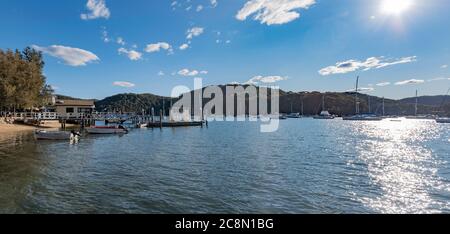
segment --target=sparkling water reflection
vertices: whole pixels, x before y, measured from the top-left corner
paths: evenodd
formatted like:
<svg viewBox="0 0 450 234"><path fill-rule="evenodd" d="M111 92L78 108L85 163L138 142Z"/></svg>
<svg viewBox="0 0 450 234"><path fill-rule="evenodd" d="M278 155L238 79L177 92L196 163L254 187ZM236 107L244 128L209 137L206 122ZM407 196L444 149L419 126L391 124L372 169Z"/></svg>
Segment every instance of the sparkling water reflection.
<svg viewBox="0 0 450 234"><path fill-rule="evenodd" d="M0 213L431 213L450 212L450 171L449 167L450 145L450 125L439 125L431 121L404 120L400 122L345 122L341 120L323 121L304 119L282 121L279 132L261 135L258 123L240 122L221 122L211 123L208 129L192 128L153 130L134 130L126 136L89 136L74 146L64 142L35 142L31 134L0 135Z"/></svg>

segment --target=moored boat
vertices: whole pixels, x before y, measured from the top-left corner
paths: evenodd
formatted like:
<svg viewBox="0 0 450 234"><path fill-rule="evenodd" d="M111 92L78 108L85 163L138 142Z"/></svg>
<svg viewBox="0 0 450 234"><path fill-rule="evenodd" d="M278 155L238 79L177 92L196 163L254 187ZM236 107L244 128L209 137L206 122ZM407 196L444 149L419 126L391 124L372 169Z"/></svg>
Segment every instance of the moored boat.
<svg viewBox="0 0 450 234"><path fill-rule="evenodd" d="M121 126L97 126L86 128L86 131L90 134L126 134L128 133L128 129L120 125Z"/></svg>
<svg viewBox="0 0 450 234"><path fill-rule="evenodd" d="M148 123L138 123L137 125L136 123L136 128L146 128L148 125Z"/></svg>
<svg viewBox="0 0 450 234"><path fill-rule="evenodd" d="M78 140L80 136L80 134L75 132L54 131L36 130L35 133L35 138L38 140Z"/></svg>
<svg viewBox="0 0 450 234"><path fill-rule="evenodd" d="M351 116L343 117L343 120L348 121L379 121L383 120L383 118L379 116L371 114L360 114L360 109L359 105L360 105L358 94L359 88L359 76L358 76L356 81L355 98L355 115ZM384 111L384 98L383 100L383 113ZM369 110L370 112L370 107Z"/></svg>
<svg viewBox="0 0 450 234"><path fill-rule="evenodd" d="M322 111L319 115L314 117L314 119L334 119L335 117L336 116L332 115L327 111Z"/></svg>
<svg viewBox="0 0 450 234"><path fill-rule="evenodd" d="M280 115L275 115L270 117L270 119L277 119L282 120L286 120L289 118L287 116L283 114L278 114Z"/></svg>
<svg viewBox="0 0 450 234"><path fill-rule="evenodd" d="M355 116L343 117L343 120L354 121L379 121L383 120L383 118L378 116L370 115L353 115Z"/></svg>
<svg viewBox="0 0 450 234"><path fill-rule="evenodd" d="M438 123L450 123L450 118L437 118L436 121Z"/></svg>
<svg viewBox="0 0 450 234"><path fill-rule="evenodd" d="M297 119L302 118L301 114L299 113L291 113L287 115L286 114L286 118Z"/></svg>
<svg viewBox="0 0 450 234"><path fill-rule="evenodd" d="M335 119L335 116L330 114L325 108L325 95L323 95L322 100L322 109L321 113L317 116L314 117L314 119L323 119L327 120L331 119Z"/></svg>

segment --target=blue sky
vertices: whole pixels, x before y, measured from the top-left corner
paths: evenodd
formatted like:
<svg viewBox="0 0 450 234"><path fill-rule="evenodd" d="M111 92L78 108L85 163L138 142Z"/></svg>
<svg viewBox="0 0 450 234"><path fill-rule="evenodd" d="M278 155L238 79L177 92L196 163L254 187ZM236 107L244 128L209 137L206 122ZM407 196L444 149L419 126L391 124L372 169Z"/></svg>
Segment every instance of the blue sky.
<svg viewBox="0 0 450 234"><path fill-rule="evenodd" d="M413 96L417 88L422 96L444 94L450 86L450 13L450 2L446 0L302 0L206 0L131 0L75 0L65 1L43 0L1 0L0 5L0 49L12 49L33 46L45 53L46 65L45 74L58 93L84 98L101 98L115 94L129 92L169 95L174 86L180 85L193 86L194 77L202 77L204 85L223 84L234 82L264 85L279 85L283 90L298 91L346 91L352 89L357 75L361 76L362 90L374 95L398 98Z"/></svg>

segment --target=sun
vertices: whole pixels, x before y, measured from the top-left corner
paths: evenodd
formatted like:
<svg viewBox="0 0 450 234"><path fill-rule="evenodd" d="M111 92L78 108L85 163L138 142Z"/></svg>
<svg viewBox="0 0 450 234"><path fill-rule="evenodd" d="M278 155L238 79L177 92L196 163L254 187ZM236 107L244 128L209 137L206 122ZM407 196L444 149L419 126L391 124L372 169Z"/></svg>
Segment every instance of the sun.
<svg viewBox="0 0 450 234"><path fill-rule="evenodd" d="M383 0L381 6L381 12L385 14L392 15L400 15L409 9L410 9L413 4L413 0Z"/></svg>

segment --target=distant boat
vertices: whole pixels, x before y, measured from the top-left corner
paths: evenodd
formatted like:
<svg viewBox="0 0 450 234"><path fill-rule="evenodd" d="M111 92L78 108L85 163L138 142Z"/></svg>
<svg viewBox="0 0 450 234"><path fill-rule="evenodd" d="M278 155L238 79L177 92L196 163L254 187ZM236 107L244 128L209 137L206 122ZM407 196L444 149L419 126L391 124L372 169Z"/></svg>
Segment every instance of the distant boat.
<svg viewBox="0 0 450 234"><path fill-rule="evenodd" d="M330 119L334 119L335 117L335 116L330 114L329 111L325 110L325 95L323 95L322 100L322 109L321 113L317 116L314 117L314 119L326 119L326 120Z"/></svg>
<svg viewBox="0 0 450 234"><path fill-rule="evenodd" d="M355 116L343 117L343 120L354 121L379 121L383 120L383 118L375 115L353 115Z"/></svg>
<svg viewBox="0 0 450 234"><path fill-rule="evenodd" d="M436 121L438 123L450 123L450 118L437 118Z"/></svg>
<svg viewBox="0 0 450 234"><path fill-rule="evenodd" d="M125 119L106 119L105 122L106 125L111 124L122 124L128 120Z"/></svg>
<svg viewBox="0 0 450 234"><path fill-rule="evenodd" d="M271 119L288 120L286 119L288 119L287 115L283 114L279 114L278 116L272 116Z"/></svg>
<svg viewBox="0 0 450 234"><path fill-rule="evenodd" d="M416 89L415 110L414 116L409 116L405 117L408 119L425 120L431 120L436 119L436 116L432 115L418 115L418 103L419 105L418 89L417 91Z"/></svg>
<svg viewBox="0 0 450 234"><path fill-rule="evenodd" d="M287 115L286 114L286 118L297 119L302 118L301 114L299 113L291 113Z"/></svg>
<svg viewBox="0 0 450 234"><path fill-rule="evenodd" d="M80 134L75 132L55 131L52 131L36 130L35 133L35 138L38 140L78 140L80 136Z"/></svg>
<svg viewBox="0 0 450 234"><path fill-rule="evenodd" d="M440 117L436 119L436 122L439 123L450 123L450 118L448 117ZM445 102L446 103L447 98L448 94L449 96L450 90L449 88L446 95L445 95L440 108L442 110L444 109ZM444 111L441 112L445 113L444 112Z"/></svg>
<svg viewBox="0 0 450 234"><path fill-rule="evenodd" d="M136 128L146 128L148 125L148 123L138 123L137 125L136 123Z"/></svg>
<svg viewBox="0 0 450 234"><path fill-rule="evenodd" d="M93 127L86 128L86 131L90 134L127 134L129 130L122 126L95 126Z"/></svg>
<svg viewBox="0 0 450 234"><path fill-rule="evenodd" d="M432 120L436 119L436 116L432 115L421 115L419 116L407 116L406 119L410 119L423 120Z"/></svg>
<svg viewBox="0 0 450 234"><path fill-rule="evenodd" d="M328 111L322 111L318 116L312 117L315 119L335 119L335 116L330 114Z"/></svg>
<svg viewBox="0 0 450 234"><path fill-rule="evenodd" d="M379 121L383 120L383 118L375 115L369 114L360 114L360 110L359 106L360 104L358 95L359 85L359 77L358 75L356 83L355 98L355 111L357 113L353 116L343 117L343 120L354 121Z"/></svg>

